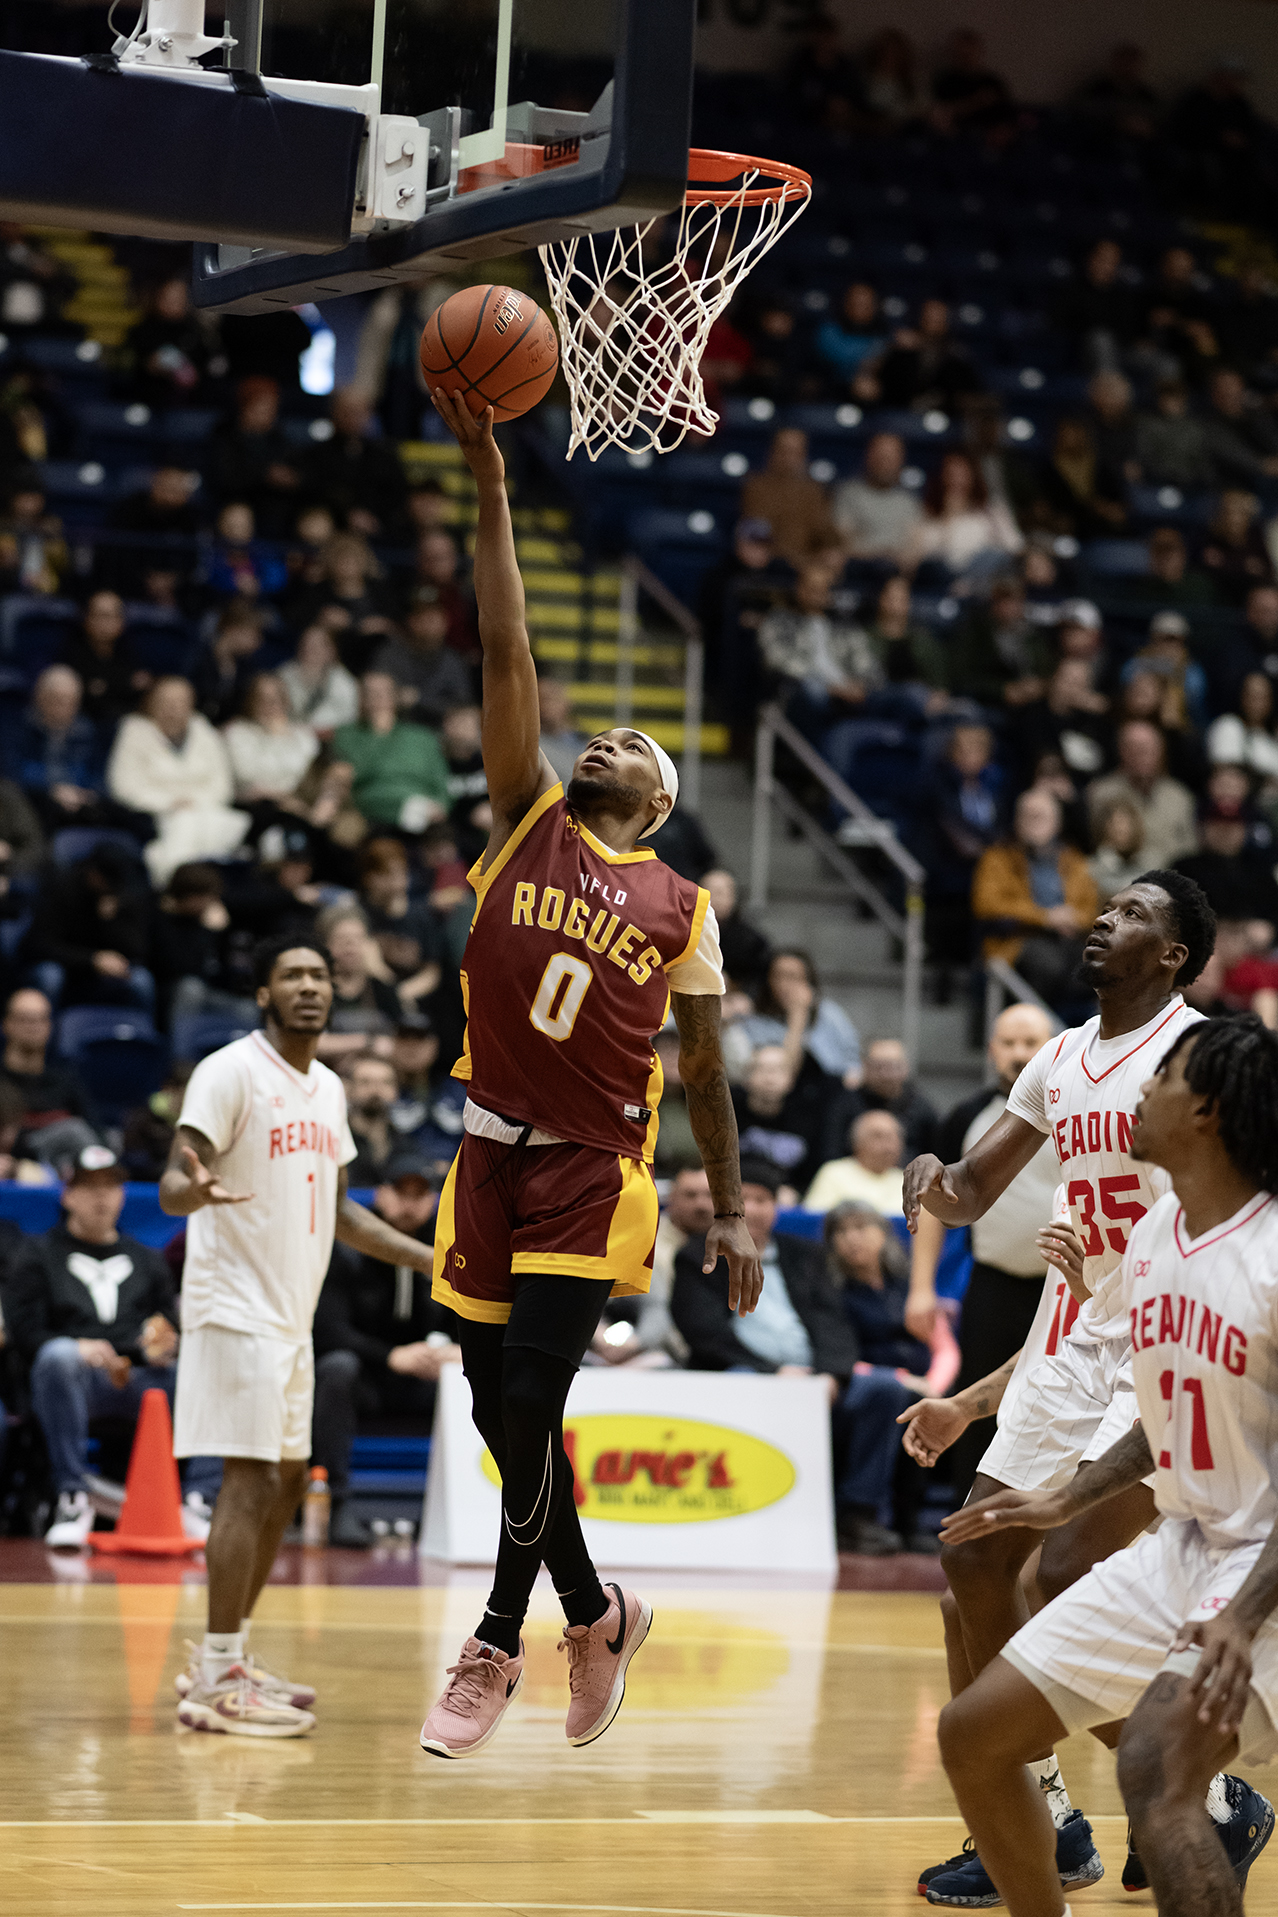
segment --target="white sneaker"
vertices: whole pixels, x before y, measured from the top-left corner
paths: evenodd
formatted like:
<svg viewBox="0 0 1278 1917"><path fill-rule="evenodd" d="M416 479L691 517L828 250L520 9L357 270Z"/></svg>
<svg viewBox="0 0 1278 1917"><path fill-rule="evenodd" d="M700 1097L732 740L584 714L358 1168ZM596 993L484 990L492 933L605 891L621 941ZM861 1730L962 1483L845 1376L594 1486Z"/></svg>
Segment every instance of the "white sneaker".
<svg viewBox="0 0 1278 1917"><path fill-rule="evenodd" d="M257 1662L252 1653L246 1652L244 1666L253 1684L265 1695L281 1699L298 1710L307 1711L317 1701L314 1687L296 1683L276 1675ZM188 1668L175 1675L174 1686L179 1698L185 1698L202 1680L202 1647L187 1639L185 1646L188 1653Z"/></svg>
<svg viewBox="0 0 1278 1917"><path fill-rule="evenodd" d="M242 1666L235 1665L215 1684L207 1684L201 1674L196 1678L176 1710L179 1723L194 1730L269 1738L286 1738L304 1735L314 1728L316 1721L311 1713L294 1707L278 1695L261 1690Z"/></svg>
<svg viewBox="0 0 1278 1917"><path fill-rule="evenodd" d="M212 1510L199 1492L191 1492L184 1498L180 1514L183 1533L189 1539L202 1542L207 1540L211 1526Z"/></svg>
<svg viewBox="0 0 1278 1917"><path fill-rule="evenodd" d="M62 1492L59 1496L53 1522L45 1535L44 1542L50 1548L83 1548L92 1530L95 1514L87 1492L80 1491L74 1493Z"/></svg>

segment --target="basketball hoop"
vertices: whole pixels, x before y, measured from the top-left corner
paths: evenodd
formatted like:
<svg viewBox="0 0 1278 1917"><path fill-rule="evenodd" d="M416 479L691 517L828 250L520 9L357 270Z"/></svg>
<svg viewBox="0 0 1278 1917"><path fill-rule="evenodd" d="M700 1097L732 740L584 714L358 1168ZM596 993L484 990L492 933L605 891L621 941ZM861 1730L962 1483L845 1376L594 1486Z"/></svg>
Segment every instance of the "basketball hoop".
<svg viewBox="0 0 1278 1917"><path fill-rule="evenodd" d="M560 335L561 363L570 389L572 429L568 457L581 445L593 462L608 445L630 452L674 450L689 433L712 436L719 418L707 403L699 365L712 327L747 274L802 213L811 195L811 177L796 167L737 154L695 149L689 152L689 184L672 243L665 217L604 233L587 233L539 247Z"/></svg>

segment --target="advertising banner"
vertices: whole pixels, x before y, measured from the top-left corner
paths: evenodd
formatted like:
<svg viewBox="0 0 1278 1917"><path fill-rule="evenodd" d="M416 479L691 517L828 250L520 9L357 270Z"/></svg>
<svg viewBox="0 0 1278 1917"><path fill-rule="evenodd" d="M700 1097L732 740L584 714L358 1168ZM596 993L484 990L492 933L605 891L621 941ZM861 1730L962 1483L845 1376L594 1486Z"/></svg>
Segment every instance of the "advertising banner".
<svg viewBox="0 0 1278 1917"><path fill-rule="evenodd" d="M601 1566L792 1571L833 1574L837 1566L832 1506L829 1407L824 1386L817 1379L601 1368L579 1371L568 1397L564 1438L574 1469L576 1499L588 1548ZM499 1474L470 1418L470 1392L458 1366L448 1366L441 1377L420 1545L421 1555L453 1564L493 1562L501 1522Z"/></svg>

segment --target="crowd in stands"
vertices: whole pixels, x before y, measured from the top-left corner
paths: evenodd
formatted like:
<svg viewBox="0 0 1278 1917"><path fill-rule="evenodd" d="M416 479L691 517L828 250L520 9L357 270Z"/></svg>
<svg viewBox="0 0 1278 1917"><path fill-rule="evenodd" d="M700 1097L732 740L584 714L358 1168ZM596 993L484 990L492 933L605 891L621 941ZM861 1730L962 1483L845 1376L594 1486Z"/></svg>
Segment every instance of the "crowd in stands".
<svg viewBox="0 0 1278 1917"><path fill-rule="evenodd" d="M732 530L698 576L711 704L743 740L768 699L925 864L929 948L943 971L1002 957L1062 1016L1087 1016L1072 982L1084 930L1104 900L1145 868L1173 866L1200 881L1223 925L1195 1002L1278 1017L1278 727L1278 263L1263 240L1212 240L1189 216L1273 225L1278 141L1228 60L1177 103L1158 100L1126 46L1066 111L1018 104L973 32L956 33L930 77L899 31L854 52L823 22L766 101L767 138L818 176L813 207L712 332L705 368L724 420L712 448ZM338 389L325 404L301 391L304 318L199 315L169 253L132 247L142 314L120 350L78 360L72 276L37 235L0 227L0 1176L64 1188L62 1223L39 1241L0 1229L3 1394L45 1432L59 1541L75 1542L112 1490L85 1470L90 1419L133 1416L143 1380L172 1385L182 1241L163 1258L118 1232L122 1180L159 1177L193 1061L256 1022L250 955L258 938L293 929L331 952L336 1000L320 1054L346 1080L359 1185L393 1224L429 1240L438 1192L461 1135L459 963L473 902L466 877L490 826L479 739L478 636L463 517L437 481L411 483L392 436L419 430L422 394ZM700 1268L709 1210L669 1031L656 1038L667 1081L656 1167L665 1199L651 1297L611 1304L587 1363L818 1375L829 1393L840 1536L864 1553L935 1548L920 1520L926 1481L902 1458L896 1415L915 1395L949 1388L959 1361L947 1315L910 1313L900 1206L903 1164L947 1135L893 1035L862 1036L800 949L772 949L695 818L677 813L658 852L712 892L729 980L723 1031L742 1146L746 1217L769 1272L762 1310L743 1322ZM351 1442L362 1419L429 1423L436 1379L458 1351L424 1281L338 1249L316 1320L316 1459L330 1471L337 1542L368 1541L349 1497ZM119 434L146 425L149 467L101 494L94 406L109 396ZM581 745L565 685L541 680L543 748L565 777ZM739 147L737 80L722 75L699 95L700 143ZM216 1481L197 1459L186 1475L190 1523L203 1522ZM643 479L677 484L680 452Z"/></svg>

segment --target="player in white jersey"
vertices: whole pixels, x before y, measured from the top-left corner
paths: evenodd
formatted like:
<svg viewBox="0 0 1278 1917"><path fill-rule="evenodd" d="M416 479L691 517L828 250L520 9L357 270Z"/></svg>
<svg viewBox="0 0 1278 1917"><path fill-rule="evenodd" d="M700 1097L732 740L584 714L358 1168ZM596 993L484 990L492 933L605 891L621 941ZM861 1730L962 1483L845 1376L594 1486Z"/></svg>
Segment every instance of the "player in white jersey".
<svg viewBox="0 0 1278 1917"><path fill-rule="evenodd" d="M1134 1228L1110 1299L1128 1322L1138 1422L1065 1486L1002 1493L953 1515L945 1529L952 1540L1061 1526L1118 1497L1152 1471L1162 1526L1098 1565L1029 1622L941 1716L940 1736L945 1765L986 1867L1012 1917L1057 1917L1063 1906L1049 1817L1024 1767L1033 1750L1061 1735L1126 1718L1119 1747L1119 1776L1137 1844L1165 1917L1223 1917L1241 1910L1240 1886L1273 1829L1273 1809L1251 1786L1232 1778L1214 1800L1216 1767L1242 1753L1245 1762L1265 1762L1278 1750L1278 1336L1278 1038L1251 1015L1186 1027L1141 1094L1133 1135L1133 1154L1170 1172L1172 1187Z"/></svg>
<svg viewBox="0 0 1278 1917"><path fill-rule="evenodd" d="M174 1438L176 1456L219 1455L225 1470L207 1543L208 1631L179 1684L179 1721L193 1728L258 1736L297 1736L313 1727L314 1690L276 1678L249 1655L244 1641L254 1604L269 1573L285 1526L300 1502L310 1448L313 1383L311 1326L335 1236L363 1253L430 1273L433 1252L348 1199L345 1167L355 1156L341 1081L314 1056L332 1005L332 980L327 954L293 934L265 941L255 955L256 996L264 1027L204 1059L192 1073L159 1195L163 1211L188 1218Z"/></svg>
<svg viewBox="0 0 1278 1917"><path fill-rule="evenodd" d="M1083 1288L1090 1293L1069 1333L1029 1376L984 1457L970 1496L980 1499L997 1490L1054 1487L1069 1480L1084 1461L1101 1454L1134 1417L1124 1327L1112 1304L1117 1270L1131 1227L1167 1186L1164 1174L1131 1155L1131 1124L1140 1084L1184 1025L1197 1020L1178 990L1198 976L1214 947L1215 920L1200 888L1180 873L1150 872L1113 897L1095 922L1085 947L1079 981L1097 991L1099 1016L1049 1042L1019 1075L1002 1118L953 1167L924 1156L906 1168L903 1206L913 1228L920 1204L948 1224L964 1225L983 1215L1049 1135L1057 1152L1072 1221L1084 1255ZM1042 1542L1037 1592L1048 1600L1142 1530L1154 1513L1149 1490L1139 1484L1045 1541L1026 1529L982 1536L944 1550L943 1563L960 1619L969 1672L975 1676L1029 1616L1021 1569ZM1061 1872L1068 1885L1095 1881L1104 1871L1085 1822L1074 1813L1060 1784L1054 1753L1043 1751L1034 1760L1060 1828ZM999 1901L978 1857L968 1854L921 1872L918 1885L934 1902L979 1908ZM1138 1858L1124 1872L1125 1885L1143 1888ZM1064 1243L1049 1261L1066 1270L1070 1259Z"/></svg>

